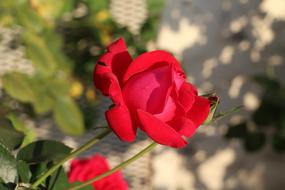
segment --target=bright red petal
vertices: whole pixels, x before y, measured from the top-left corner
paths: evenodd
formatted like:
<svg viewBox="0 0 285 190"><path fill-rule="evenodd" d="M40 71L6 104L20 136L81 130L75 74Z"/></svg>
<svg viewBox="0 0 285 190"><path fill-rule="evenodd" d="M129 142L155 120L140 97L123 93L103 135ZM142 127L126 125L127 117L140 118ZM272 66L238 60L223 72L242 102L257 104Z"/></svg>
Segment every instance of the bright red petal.
<svg viewBox="0 0 285 190"><path fill-rule="evenodd" d="M179 91L179 102L185 111L186 112L188 112L192 106L195 100L196 95L197 97L197 92L194 86L189 83L184 82L181 87Z"/></svg>
<svg viewBox="0 0 285 190"><path fill-rule="evenodd" d="M179 90L185 81L185 75L186 74L182 73L176 71L173 71L173 75L174 83L176 87L176 90L180 91Z"/></svg>
<svg viewBox="0 0 285 190"><path fill-rule="evenodd" d="M118 105L105 112L107 121L109 125L119 138L124 141L131 142L135 139L136 135L136 129L132 123L131 117L129 111L127 107L122 105Z"/></svg>
<svg viewBox="0 0 285 190"><path fill-rule="evenodd" d="M110 85L114 83L118 85L116 86L119 86L119 83L116 76L113 74L109 67L103 66L97 64L97 65L94 72L94 83L97 88L101 91L103 95L108 96L109 96L110 92Z"/></svg>
<svg viewBox="0 0 285 190"><path fill-rule="evenodd" d="M134 76L129 80L125 84L123 91L123 95L125 99L128 106L133 110L142 109L147 111L151 113L160 113L165 106L166 101L169 93L172 86L172 72L171 68L167 65L148 70L140 73Z"/></svg>
<svg viewBox="0 0 285 190"><path fill-rule="evenodd" d="M70 183L77 182L75 181L85 182L103 173L107 172L110 168L107 161L105 157L99 154L97 154L89 158L81 159L76 159L71 162L70 171L69 169L68 175L68 179ZM122 175L120 171L118 171L100 180L93 183L92 185L94 189L99 190L127 190L128 186Z"/></svg>
<svg viewBox="0 0 285 190"><path fill-rule="evenodd" d="M196 126L191 120L186 118L187 117L177 117L175 118L169 122L168 123L171 127L175 129L178 133L185 136L189 138L190 137L194 134L196 130Z"/></svg>
<svg viewBox="0 0 285 190"><path fill-rule="evenodd" d="M142 110L138 110L138 117L141 123L141 129L146 132L149 136L151 138L157 143L169 146L176 148L180 148L184 147L187 143L181 136L180 134L175 131L175 130L152 115Z"/></svg>
<svg viewBox="0 0 285 190"><path fill-rule="evenodd" d="M175 116L177 108L177 106L174 100L171 96L169 96L167 101L162 112L158 114L154 114L154 116L164 122L166 122L172 120Z"/></svg>
<svg viewBox="0 0 285 190"><path fill-rule="evenodd" d="M106 73L110 73L110 74L114 75L113 78L117 78L118 83L122 86L122 78L132 60L132 59L128 52L125 44L123 40L119 39L110 45L107 49L108 51L102 56L101 56L96 65L94 71L94 80L95 86L103 92L103 94L106 94L105 88L108 88L108 84L105 84L105 78L101 76Z"/></svg>
<svg viewBox="0 0 285 190"><path fill-rule="evenodd" d="M109 52L116 53L120 52L127 51L127 48L125 43L123 39L124 38L120 38L114 42L107 47L107 49Z"/></svg>
<svg viewBox="0 0 285 190"><path fill-rule="evenodd" d="M175 58L175 57L170 54L170 53L160 50L155 50L157 51L147 52L137 57L129 66L123 78L124 83L132 76L136 74L146 70L152 66L159 63L165 63L172 66L178 71L181 73L184 73L179 63Z"/></svg>
<svg viewBox="0 0 285 190"><path fill-rule="evenodd" d="M195 101L193 105L187 114L187 118L188 118L196 124L196 127L200 126L207 118L209 114L210 110L210 104L209 100L205 98L200 96L196 96Z"/></svg>

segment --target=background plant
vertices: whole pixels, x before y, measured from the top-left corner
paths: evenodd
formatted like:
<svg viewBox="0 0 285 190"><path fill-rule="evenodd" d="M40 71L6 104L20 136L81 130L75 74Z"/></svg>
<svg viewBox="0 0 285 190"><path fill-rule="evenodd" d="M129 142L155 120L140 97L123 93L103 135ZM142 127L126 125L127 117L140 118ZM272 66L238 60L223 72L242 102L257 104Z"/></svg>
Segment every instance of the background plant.
<svg viewBox="0 0 285 190"><path fill-rule="evenodd" d="M95 120L94 113L98 100L92 82L92 70L97 59L105 50L105 46L110 42L120 36L124 37L126 41L131 48L134 55L146 51L148 42L155 39L161 9L163 4L163 0L148 1L149 16L141 30L141 34L137 35L132 34L125 28L114 22L109 11L109 1L101 0L74 0L68 1L46 0L9 0L0 2L0 27L20 30L19 36L10 45L14 47L19 45L24 46L26 58L32 62L33 72L29 74L13 71L0 76L1 83L4 90L0 100L0 189L31 189L30 184L51 168L56 163L71 152L71 148L59 142L49 140L37 141L35 132L28 128L20 116L25 115L36 121L45 118L53 118L58 128L67 135L80 135L93 126ZM56 171L39 185L38 189L62 189L69 186L65 172L61 166ZM82 14L77 14L81 8L85 10ZM92 189L91 185L84 189Z"/></svg>
<svg viewBox="0 0 285 190"><path fill-rule="evenodd" d="M58 127L65 133L71 135L82 135L85 129L92 126L94 122L94 117L96 94L93 89L92 80L92 71L95 63L98 58L105 50L105 46L119 36L123 36L130 46L133 54L138 54L145 51L148 42L155 39L161 9L163 4L163 0L148 1L149 12L149 16L142 28L141 34L137 35L132 34L125 28L117 25L113 20L109 11L109 1L99 0L100 1L84 0L60 1L50 0L46 1L35 0L0 1L0 26L13 28L20 26L21 31L19 39L14 44L24 44L27 58L31 60L35 71L31 74L15 72L7 73L0 77L6 94L1 98L1 102L19 102L20 108L11 107L8 103L1 104L2 115L12 112L17 114L18 111L23 112L34 118L44 117L52 115Z"/></svg>

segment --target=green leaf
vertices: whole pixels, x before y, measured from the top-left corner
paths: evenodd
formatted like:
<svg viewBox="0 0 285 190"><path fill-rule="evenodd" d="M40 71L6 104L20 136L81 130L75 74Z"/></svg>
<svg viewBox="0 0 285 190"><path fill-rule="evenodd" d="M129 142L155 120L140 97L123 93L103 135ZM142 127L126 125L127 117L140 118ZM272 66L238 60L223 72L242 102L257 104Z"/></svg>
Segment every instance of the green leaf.
<svg viewBox="0 0 285 190"><path fill-rule="evenodd" d="M69 73L71 68L71 63L69 60L64 54L61 49L61 43L60 38L57 37L55 33L51 31L45 30L41 35L35 34L37 33L27 32L22 36L26 46L27 52L28 57L30 58L37 69L42 75L47 76L53 76L53 74L58 73L56 72L63 71Z"/></svg>
<svg viewBox="0 0 285 190"><path fill-rule="evenodd" d="M65 172L63 167L60 167L56 172L52 174L48 183L47 187L49 187L46 189L51 190L67 189L65 188L69 186L68 178Z"/></svg>
<svg viewBox="0 0 285 190"><path fill-rule="evenodd" d="M32 174L31 180L29 181L35 181L39 177L48 170L48 162L40 162L42 163L28 165L30 166L30 170Z"/></svg>
<svg viewBox="0 0 285 190"><path fill-rule="evenodd" d="M41 141L34 142L26 146L21 149L20 150L17 156L17 160L22 160L30 164L38 163L48 161L55 161L59 160L64 157L71 152L71 148L59 142L50 140L39 140Z"/></svg>
<svg viewBox="0 0 285 190"><path fill-rule="evenodd" d="M33 100L33 107L36 113L41 114L48 113L46 112L50 111L54 102L54 101L51 94L49 92L49 85L48 87L49 80L48 80L49 78L37 75L36 75L32 77L33 84L32 89L37 95Z"/></svg>
<svg viewBox="0 0 285 190"><path fill-rule="evenodd" d="M34 93L31 89L31 86L33 86L33 84L31 80L28 75L22 73L14 72L10 72L12 73L8 73L3 76L2 79L4 89L8 94L14 98L23 102L30 102L35 98L35 94Z"/></svg>
<svg viewBox="0 0 285 190"><path fill-rule="evenodd" d="M37 75L33 76L31 76L21 73L15 72L11 72L13 73L8 73L4 75L3 80L3 86L5 90L9 95L18 100L23 102L32 103L33 106L36 112L40 114L45 113L50 110L53 103L53 99L52 99L50 94L46 93L48 92L47 85L46 83L47 79Z"/></svg>
<svg viewBox="0 0 285 190"><path fill-rule="evenodd" d="M15 5L15 1L0 1L0 9L4 10L8 10L13 8ZM2 13L3 12L0 13L1 15Z"/></svg>
<svg viewBox="0 0 285 190"><path fill-rule="evenodd" d="M1 143L0 145L0 178L6 183L12 183L16 182L18 176L17 172L17 168L16 167L17 163L14 157L10 151L4 146Z"/></svg>
<svg viewBox="0 0 285 190"><path fill-rule="evenodd" d="M40 32L43 28L45 24L42 18L40 18L32 8L28 2L24 1L21 3L17 3L17 5L13 7L13 12L15 13L16 19L18 24L22 26L27 30L35 32Z"/></svg>
<svg viewBox="0 0 285 190"><path fill-rule="evenodd" d="M47 84L47 88L54 97L63 96L65 96L69 94L69 90L71 85L70 79L69 81L67 77L60 77L54 78L55 77L48 79L50 81Z"/></svg>
<svg viewBox="0 0 285 190"><path fill-rule="evenodd" d="M32 1L33 3L33 7L41 17L45 18L47 20L51 21L55 21L55 19L61 17L63 14L71 9L74 3L74 1L64 0L60 1L56 0L46 0L42 1Z"/></svg>
<svg viewBox="0 0 285 190"><path fill-rule="evenodd" d="M84 122L82 114L79 108L73 100L69 97L58 97L55 105L54 106L54 116L57 124L60 129L65 133L71 135L80 135L84 133Z"/></svg>
<svg viewBox="0 0 285 190"><path fill-rule="evenodd" d="M5 184L5 181L4 183L3 179L0 178L0 190L10 190L14 189L13 186L14 184L13 183Z"/></svg>
<svg viewBox="0 0 285 190"><path fill-rule="evenodd" d="M9 189L5 184L0 182L0 190L9 190Z"/></svg>
<svg viewBox="0 0 285 190"><path fill-rule="evenodd" d="M22 146L24 146L34 141L35 141L36 137L35 131L33 129L26 127L24 123L18 118L14 115L13 114L9 114L7 118L11 121L13 125L16 130L20 131L25 134L24 141L23 139Z"/></svg>
<svg viewBox="0 0 285 190"><path fill-rule="evenodd" d="M161 13L161 11L165 4L165 1L163 0L154 0L156 1L151 0L147 0L147 5L151 15L156 15L156 14L160 15Z"/></svg>
<svg viewBox="0 0 285 190"><path fill-rule="evenodd" d="M22 143L24 138L24 134L14 129L14 128L11 123L8 119L2 119L4 120L0 120L0 143L4 145L11 150L13 150L20 146Z"/></svg>
<svg viewBox="0 0 285 190"><path fill-rule="evenodd" d="M57 34L54 30L44 30L43 33L43 37L47 47L49 50L51 55L53 56L57 63L57 68L69 74L71 73L71 71L73 64L64 53L62 50L62 43L63 45L62 37ZM67 82L69 81L64 81Z"/></svg>
<svg viewBox="0 0 285 190"><path fill-rule="evenodd" d="M108 5L109 5L108 1L102 0L96 0L98 1L90 0L83 0L83 2L85 2L88 6L88 7L92 13L95 12L99 11L103 9L108 9Z"/></svg>
<svg viewBox="0 0 285 190"><path fill-rule="evenodd" d="M43 37L31 32L25 32L22 37L25 42L28 57L31 59L34 65L39 72L44 75L50 75L56 71L57 65L56 60L55 60L46 44L46 43Z"/></svg>
<svg viewBox="0 0 285 190"><path fill-rule="evenodd" d="M20 179L21 182L25 183L29 183L32 176L31 172L29 168L29 165L23 161L18 161L17 164L17 169Z"/></svg>

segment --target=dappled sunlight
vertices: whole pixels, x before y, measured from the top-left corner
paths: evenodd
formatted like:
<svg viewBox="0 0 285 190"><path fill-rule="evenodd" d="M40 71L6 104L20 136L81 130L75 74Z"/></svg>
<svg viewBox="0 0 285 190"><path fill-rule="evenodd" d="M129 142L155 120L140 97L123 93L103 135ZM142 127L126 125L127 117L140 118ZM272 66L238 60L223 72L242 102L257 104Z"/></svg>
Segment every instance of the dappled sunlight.
<svg viewBox="0 0 285 190"><path fill-rule="evenodd" d="M248 22L248 18L245 16L241 16L243 17L240 17L230 22L230 31L234 33L240 32L247 26Z"/></svg>
<svg viewBox="0 0 285 190"><path fill-rule="evenodd" d="M222 181L226 174L226 169L229 165L233 163L235 158L235 153L232 149L228 148L218 151L217 152L217 153L206 160L198 167L198 174L202 182L206 185L207 189L223 189L224 185ZM218 170L212 169L214 168L219 168ZM211 180L208 179L210 178Z"/></svg>
<svg viewBox="0 0 285 190"><path fill-rule="evenodd" d="M232 62L233 57L235 50L232 46L225 46L222 50L220 55L219 58L220 62L223 64L228 64Z"/></svg>
<svg viewBox="0 0 285 190"><path fill-rule="evenodd" d="M251 45L249 41L247 40L243 40L239 43L238 47L241 52L248 51L250 49L250 45Z"/></svg>
<svg viewBox="0 0 285 190"><path fill-rule="evenodd" d="M275 155L267 145L260 151L254 155L249 155L243 149L243 141L236 140L226 141L223 136L229 125L238 125L250 116L259 106L261 102L261 88L253 80L253 76L262 73L273 75L284 82L284 38L285 5L283 0L243 0L235 1L225 0L221 1L217 0L208 1L204 0L178 1L169 0L165 12L159 34L158 47L170 50L181 59L187 71L188 78L197 85L201 93L207 93L213 88L222 98L219 110L224 110L239 105L244 105L243 110L219 122L216 127L210 126L201 127L198 134L191 140L191 149L182 151L182 155L190 160L184 165L189 168L190 176L195 178L195 182L190 189L277 189L285 185L283 180L279 177L284 166L281 166L284 161L284 156ZM249 127L251 131L255 131L255 126L250 124ZM190 30L193 25L197 28L196 33ZM279 170L273 168L279 165ZM182 28L181 22L185 23ZM271 176L266 173L271 173Z"/></svg>
<svg viewBox="0 0 285 190"><path fill-rule="evenodd" d="M268 60L268 64L274 66L282 66L280 65L284 64L283 58L284 59L281 55L271 55L273 56L269 56Z"/></svg>
<svg viewBox="0 0 285 190"><path fill-rule="evenodd" d="M194 24L189 24L186 18L180 18L179 21L178 25L178 30L172 30L172 28L167 25L162 25L160 34L158 38L158 43L160 47L161 48L166 49L180 56L185 48L189 48L195 45L204 44L206 41L206 39L201 28L198 26Z"/></svg>
<svg viewBox="0 0 285 190"><path fill-rule="evenodd" d="M260 103L260 101L255 93L251 92L246 92L243 98L243 104L245 107L245 109L253 111L257 109L259 107Z"/></svg>
<svg viewBox="0 0 285 190"><path fill-rule="evenodd" d="M218 66L218 62L215 58L212 58L205 60L203 64L202 74L204 78L209 78L212 74L215 68L216 67Z"/></svg>
<svg viewBox="0 0 285 190"><path fill-rule="evenodd" d="M280 20L285 20L285 2L282 0L265 0L261 3L260 8L260 9L272 18Z"/></svg>
<svg viewBox="0 0 285 190"><path fill-rule="evenodd" d="M274 40L274 33L271 27L272 27L272 23L273 21L272 19L268 17L264 19L257 16L253 16L251 22L253 26L252 34L256 39L254 44L254 48L259 51L262 50Z"/></svg>
<svg viewBox="0 0 285 190"><path fill-rule="evenodd" d="M229 96L234 99L239 97L240 95L240 90L245 82L245 80L244 76L240 75L236 76L234 76L236 77L232 80L231 85L228 92Z"/></svg>
<svg viewBox="0 0 285 190"><path fill-rule="evenodd" d="M155 173L153 181L154 181L154 184L153 184L156 189L177 189L175 188L186 189L192 187L195 182L195 179L192 173L185 168L184 165L187 161L188 160L183 157L182 157L175 151L170 149L166 149L162 147L161 147L157 150L156 151L156 155L153 160L154 168L153 168ZM166 167L161 167L161 166L165 166Z"/></svg>

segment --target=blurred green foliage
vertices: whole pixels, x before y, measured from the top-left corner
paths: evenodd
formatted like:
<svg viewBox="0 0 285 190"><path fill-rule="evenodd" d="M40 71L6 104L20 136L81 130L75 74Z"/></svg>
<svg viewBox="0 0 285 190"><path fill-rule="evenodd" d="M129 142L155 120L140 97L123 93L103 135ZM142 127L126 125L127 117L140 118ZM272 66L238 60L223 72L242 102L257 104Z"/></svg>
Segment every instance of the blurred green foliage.
<svg viewBox="0 0 285 190"><path fill-rule="evenodd" d="M24 134L19 131L15 130L10 120L6 119L2 119L1 121L0 119L0 143L4 145L5 145L6 148L10 150L13 150L17 148L21 145L24 138Z"/></svg>
<svg viewBox="0 0 285 190"><path fill-rule="evenodd" d="M15 183L17 179L18 176L16 166L17 163L13 155L10 150L9 150L4 146L0 143L0 164L1 162L0 169L0 181L2 181L5 183ZM3 185L4 187L4 184Z"/></svg>
<svg viewBox="0 0 285 190"><path fill-rule="evenodd" d="M52 114L58 127L65 133L71 135L79 135L83 133L87 127L92 126L95 114L96 95L93 89L92 76L94 65L99 56L105 51L105 46L118 37L123 37L130 48L131 52L136 55L146 51L146 46L148 42L155 39L160 14L163 3L163 0L148 0L149 17L141 29L141 34L137 35L132 34L125 28L117 25L113 20L109 11L109 1L103 0L64 0L60 1L56 0L6 0L0 2L0 27L8 27L21 26L21 42L25 48L27 58L31 60L35 71L30 75L17 72L6 73L1 79L6 94L3 99L6 101L12 101L16 100L22 104L20 109L11 108L7 102L0 105L0 113L4 115L11 112L18 113L23 111L33 117L46 116Z"/></svg>
<svg viewBox="0 0 285 190"><path fill-rule="evenodd" d="M285 86L280 81L275 78L263 74L253 77L253 79L256 83L260 85L263 90L260 106L253 113L251 117L248 121L244 121L238 125L230 126L225 137L230 138L237 138L243 140L245 149L249 151L256 151L261 149L268 141L272 146L275 151L280 153L285 151Z"/></svg>
<svg viewBox="0 0 285 190"><path fill-rule="evenodd" d="M26 136L22 132L23 128L15 116L11 115L9 117L12 122L7 119L0 119L0 190L8 190L21 189L30 190L29 185L37 179L41 175L56 163L71 152L72 149L60 142L49 140L43 140L32 142L27 145ZM70 185L65 171L61 166L55 173L50 176L39 186L38 190L57 190L66 188L71 186ZM91 185L85 188L87 189L93 189Z"/></svg>
<svg viewBox="0 0 285 190"><path fill-rule="evenodd" d="M59 129L69 135L80 135L89 127L93 125L98 97L95 92L92 81L92 72L97 59L105 51L105 47L112 41L119 37L123 37L130 48L131 53L135 56L145 51L148 42L155 39L161 10L164 0L148 0L149 15L139 35L132 34L125 28L117 25L113 20L109 11L109 1L104 0L0 0L0 27L7 27L12 28L20 26L20 39L18 43L24 46L26 57L32 62L34 71L30 74L13 71L5 74L0 78L4 91L0 98L0 189L6 190L19 189L30 189L21 185L29 185L52 166L59 159L70 153L71 148L59 142L48 140L36 141L36 133L27 126L20 116L24 113L35 120L52 116ZM39 189L57 190L68 187L67 175L63 168L60 168L40 185ZM93 189L91 185L83 189Z"/></svg>

